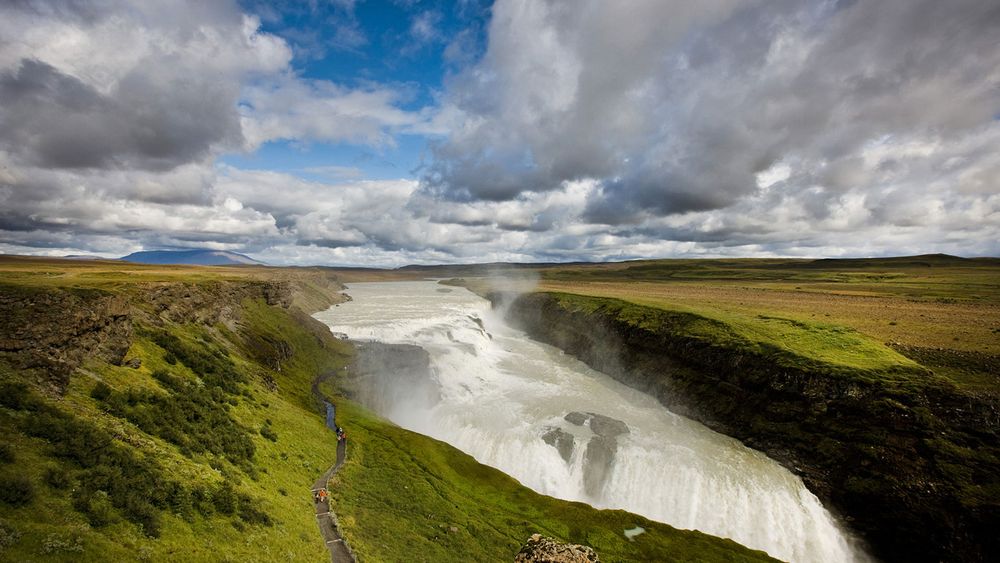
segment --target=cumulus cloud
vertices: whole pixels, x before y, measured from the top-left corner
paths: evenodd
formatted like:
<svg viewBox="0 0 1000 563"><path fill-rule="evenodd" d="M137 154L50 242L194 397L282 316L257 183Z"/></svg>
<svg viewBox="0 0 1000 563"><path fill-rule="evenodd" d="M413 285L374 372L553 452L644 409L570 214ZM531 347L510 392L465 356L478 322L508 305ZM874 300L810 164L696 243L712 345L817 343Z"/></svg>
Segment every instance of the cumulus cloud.
<svg viewBox="0 0 1000 563"><path fill-rule="evenodd" d="M437 41L440 37L440 32L438 28L442 18L441 13L431 10L419 13L412 18L410 28L410 33L415 42L422 44Z"/></svg>
<svg viewBox="0 0 1000 563"><path fill-rule="evenodd" d="M241 104L243 131L249 151L258 148L263 142L277 140L300 140L326 142L350 142L377 146L394 145L397 132L419 127L428 120L423 113L399 110L402 93L386 87L371 87L360 89L349 89L324 80L305 80L289 74L280 78L246 87Z"/></svg>
<svg viewBox="0 0 1000 563"><path fill-rule="evenodd" d="M223 3L192 3L171 12L158 3L139 2L117 9L72 3L61 8L31 3L15 3L2 9L0 32L7 40L0 51L0 148L32 165L54 168L119 168L163 170L206 157L217 148L239 148L242 138L236 105L243 80L252 73L275 72L288 64L291 53L280 39L257 32L257 21L234 10L223 10Z"/></svg>
<svg viewBox="0 0 1000 563"><path fill-rule="evenodd" d="M424 192L454 201L509 201L583 179L598 181L581 220L607 226L609 231L653 232L659 218L711 216L712 231L735 243L757 237L739 213L791 216L835 230L901 226L915 222L934 228L938 214L959 214L971 205L995 221L992 194L997 193L995 150L1000 109L1000 51L995 40L1000 27L1000 8L995 3L972 0L945 3L904 0L841 2L631 2L624 5L597 1L572 3L501 0L494 7L486 56L452 81L449 102L464 115L464 124L434 148L434 159L424 176ZM794 224L766 224L759 227L790 238ZM699 241L698 233L674 229L661 236ZM924 214L912 208L923 203L940 211Z"/></svg>
<svg viewBox="0 0 1000 563"><path fill-rule="evenodd" d="M242 251L275 263L394 265L440 262L598 260L672 256L794 255L817 256L943 252L966 255L1000 255L1000 47L1000 7L987 0L813 0L707 0L702 2L498 0L493 7L484 49L475 27L445 38L435 12L413 13L409 32L415 45L437 44L451 71L434 107L411 110L413 99L395 85L305 78L291 64L316 42L296 44L261 30L260 21L231 2L108 0L100 2L7 2L0 5L0 252L125 254L142 248L194 246ZM418 179L366 180L359 169L321 162L294 171L243 170L218 163L225 152L253 151L273 141L393 147L401 134L426 136L431 147ZM347 29L323 35L347 51L368 40L346 0L323 25ZM266 18L281 19L268 3L245 3Z"/></svg>
<svg viewBox="0 0 1000 563"><path fill-rule="evenodd" d="M33 59L24 59L17 69L0 74L0 99L5 100L0 114L1 147L35 165L57 168L110 168L133 167L152 169L167 169L207 155L214 144L239 146L240 125L230 106L236 92L226 92L224 84L206 84L196 89L169 91L140 73L124 77L110 95L103 94L94 87L43 62ZM148 110L152 104L157 111Z"/></svg>
<svg viewBox="0 0 1000 563"><path fill-rule="evenodd" d="M428 111L412 113L395 107L404 97L392 88L373 84L354 89L299 77L291 67L292 49L284 39L261 31L258 17L244 14L234 2L109 0L105 2L5 3L0 7L0 228L4 248L38 249L59 248L111 253L141 246L221 246L260 249L280 242L285 219L232 198L225 176L216 169L216 159L225 152L251 150L274 140L343 142L381 146L394 144L393 131L419 127L430 118ZM358 170L321 166L308 174L357 176ZM353 7L346 1L336 9L351 15Z"/></svg>

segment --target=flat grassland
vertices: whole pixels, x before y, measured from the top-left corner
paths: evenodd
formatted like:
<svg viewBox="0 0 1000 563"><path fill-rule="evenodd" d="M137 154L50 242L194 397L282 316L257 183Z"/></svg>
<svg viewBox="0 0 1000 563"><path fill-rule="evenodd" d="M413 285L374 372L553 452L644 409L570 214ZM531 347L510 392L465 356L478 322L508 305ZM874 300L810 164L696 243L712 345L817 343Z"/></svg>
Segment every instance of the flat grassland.
<svg viewBox="0 0 1000 563"><path fill-rule="evenodd" d="M747 341L773 344L803 357L849 367L874 369L920 363L972 392L994 394L1000 385L1000 259L967 259L934 255L903 258L842 260L745 259L741 260L669 260L543 268L535 290L619 299L640 305L694 314L722 322Z"/></svg>
<svg viewBox="0 0 1000 563"><path fill-rule="evenodd" d="M213 281L261 278L264 272L276 272L280 269L257 266L223 266L213 267L174 265L150 265L108 260L80 260L18 256L0 256L0 273L4 282L13 284L52 287L78 286L83 287L102 287L125 283L172 281Z"/></svg>

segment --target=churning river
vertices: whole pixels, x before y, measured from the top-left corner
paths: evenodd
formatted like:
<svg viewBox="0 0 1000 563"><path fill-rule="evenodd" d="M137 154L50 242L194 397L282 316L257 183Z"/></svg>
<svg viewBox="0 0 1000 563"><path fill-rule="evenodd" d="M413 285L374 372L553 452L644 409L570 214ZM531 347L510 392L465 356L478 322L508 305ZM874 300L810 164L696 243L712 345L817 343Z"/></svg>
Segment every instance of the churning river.
<svg viewBox="0 0 1000 563"><path fill-rule="evenodd" d="M801 480L768 457L700 424L670 412L649 395L634 390L507 325L487 301L462 288L445 287L433 282L350 283L347 292L353 300L317 314L318 319L354 340L416 345L428 352L430 368L404 374L405 367L363 378L357 399L399 425L452 444L484 463L502 470L538 492L599 507L624 509L680 528L693 529L728 538L786 561L805 562L861 561L866 558Z"/></svg>

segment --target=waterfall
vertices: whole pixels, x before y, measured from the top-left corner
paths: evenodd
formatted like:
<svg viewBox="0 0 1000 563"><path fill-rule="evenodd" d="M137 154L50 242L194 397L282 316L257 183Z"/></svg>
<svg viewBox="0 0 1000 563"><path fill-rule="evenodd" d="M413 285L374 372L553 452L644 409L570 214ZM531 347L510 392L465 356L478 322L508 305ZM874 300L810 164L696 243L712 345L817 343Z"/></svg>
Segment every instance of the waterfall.
<svg viewBox="0 0 1000 563"><path fill-rule="evenodd" d="M461 288L445 288L433 282L352 283L347 291L354 299L315 316L352 339L383 344L362 344L359 376L352 382L359 400L399 425L452 444L480 461L503 471L540 493L604 508L620 508L678 527L726 537L784 560L800 562L864 561L868 559L800 479L766 456L663 407L656 399L622 384L551 347L531 340L522 332L511 327L484 300Z"/></svg>

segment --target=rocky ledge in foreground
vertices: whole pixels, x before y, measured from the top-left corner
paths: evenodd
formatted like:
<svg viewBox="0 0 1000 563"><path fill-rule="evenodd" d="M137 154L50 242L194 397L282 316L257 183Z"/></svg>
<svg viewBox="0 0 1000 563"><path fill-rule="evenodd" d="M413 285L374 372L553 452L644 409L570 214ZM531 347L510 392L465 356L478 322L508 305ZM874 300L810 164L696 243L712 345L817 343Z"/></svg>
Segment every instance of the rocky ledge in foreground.
<svg viewBox="0 0 1000 563"><path fill-rule="evenodd" d="M572 544L566 544L552 538L542 536L534 533L514 558L514 563L599 563L599 559L595 551L591 547Z"/></svg>

